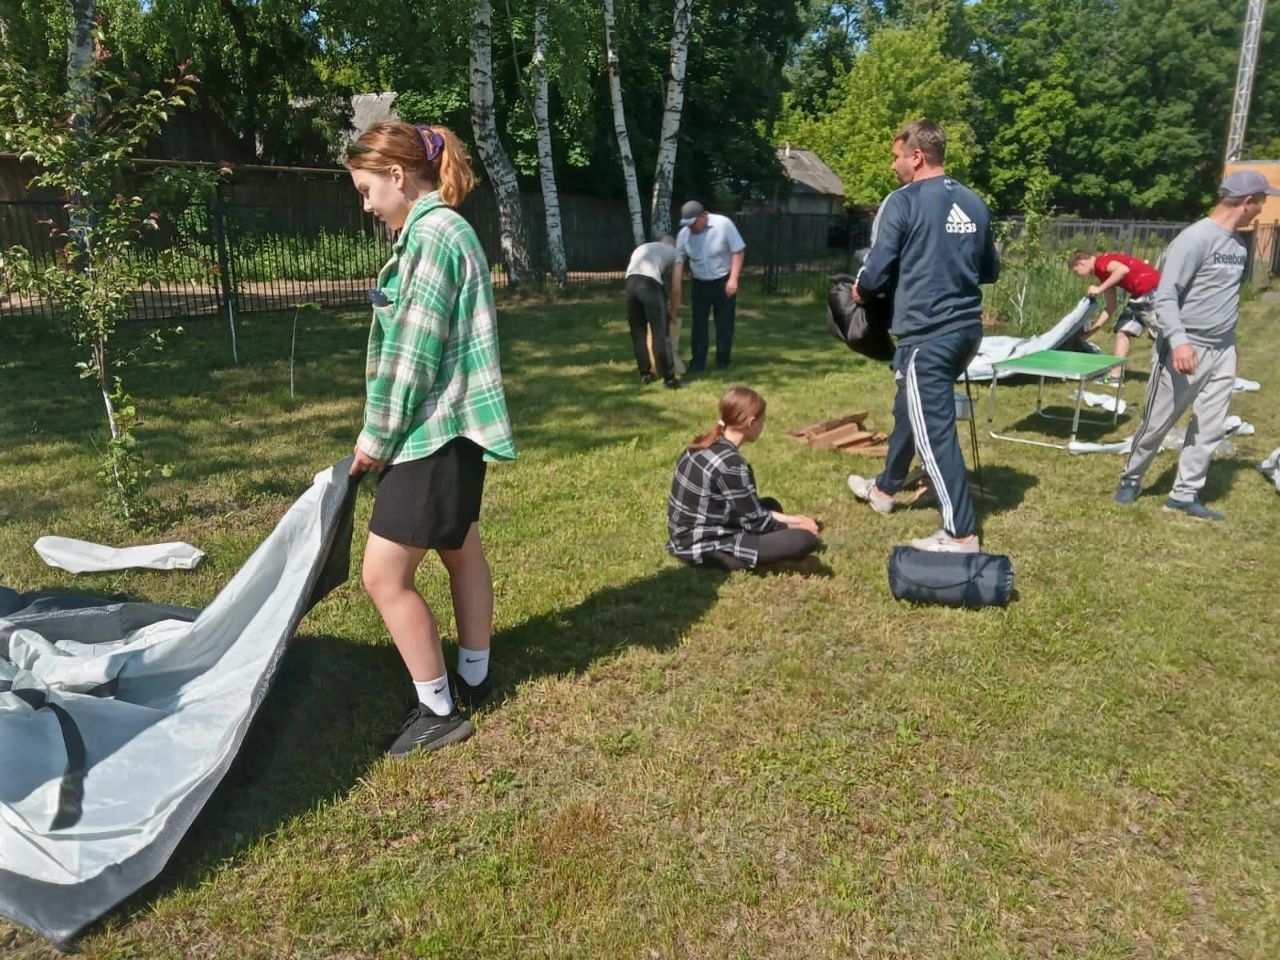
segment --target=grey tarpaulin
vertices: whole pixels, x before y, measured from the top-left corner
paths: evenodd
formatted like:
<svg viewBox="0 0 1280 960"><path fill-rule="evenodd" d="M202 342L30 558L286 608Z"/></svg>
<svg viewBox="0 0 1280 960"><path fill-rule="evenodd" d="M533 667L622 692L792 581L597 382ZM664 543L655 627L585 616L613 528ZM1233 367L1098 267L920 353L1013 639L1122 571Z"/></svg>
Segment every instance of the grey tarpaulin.
<svg viewBox="0 0 1280 960"><path fill-rule="evenodd" d="M982 381L991 380L995 373L993 364L1000 361L1012 359L1043 350L1060 349L1084 328L1096 305L1095 300L1084 296L1074 308L1049 330L1034 337L1024 338L1005 336L983 336L978 352L968 367L965 374L970 381ZM1096 345L1086 342L1081 347L1091 352L1100 352ZM1001 372L1001 377L1009 376L1008 372Z"/></svg>
<svg viewBox="0 0 1280 960"><path fill-rule="evenodd" d="M144 603L112 602L70 594L20 594L0 586L0 894L0 913L64 946L77 932L157 875L229 768L277 670L287 644L307 610L348 576L355 484L347 477L350 458L323 472L211 603L201 611Z"/></svg>

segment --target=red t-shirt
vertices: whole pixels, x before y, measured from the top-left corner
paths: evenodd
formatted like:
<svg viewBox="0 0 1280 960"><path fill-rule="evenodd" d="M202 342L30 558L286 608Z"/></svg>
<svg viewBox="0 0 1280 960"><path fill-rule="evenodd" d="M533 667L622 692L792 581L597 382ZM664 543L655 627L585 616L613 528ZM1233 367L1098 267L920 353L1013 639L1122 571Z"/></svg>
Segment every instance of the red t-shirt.
<svg viewBox="0 0 1280 960"><path fill-rule="evenodd" d="M1105 281L1109 275L1108 266L1113 262L1118 262L1129 268L1129 272L1118 285L1132 297L1144 296L1156 288L1160 280L1160 274L1154 267L1142 260L1122 253L1103 253L1095 258L1094 273L1099 281Z"/></svg>

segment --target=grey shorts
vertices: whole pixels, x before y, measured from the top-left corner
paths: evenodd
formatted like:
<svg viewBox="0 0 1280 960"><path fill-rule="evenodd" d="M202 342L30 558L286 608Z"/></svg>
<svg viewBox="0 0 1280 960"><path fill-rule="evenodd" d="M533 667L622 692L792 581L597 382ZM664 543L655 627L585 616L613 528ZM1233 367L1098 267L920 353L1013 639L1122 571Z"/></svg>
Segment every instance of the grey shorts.
<svg viewBox="0 0 1280 960"><path fill-rule="evenodd" d="M1156 329L1156 317L1154 307L1149 294L1135 299L1130 299L1120 311L1113 326L1113 333L1123 333L1131 337L1138 338L1145 332L1154 338Z"/></svg>

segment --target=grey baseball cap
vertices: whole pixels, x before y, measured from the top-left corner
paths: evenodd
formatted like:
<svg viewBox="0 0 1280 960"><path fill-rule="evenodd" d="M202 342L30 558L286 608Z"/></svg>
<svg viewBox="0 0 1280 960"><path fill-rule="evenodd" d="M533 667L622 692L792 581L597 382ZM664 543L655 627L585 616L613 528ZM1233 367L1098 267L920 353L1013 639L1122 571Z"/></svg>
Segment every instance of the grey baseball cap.
<svg viewBox="0 0 1280 960"><path fill-rule="evenodd" d="M1254 170L1237 170L1224 178L1219 189L1219 196L1235 198L1264 194L1272 196L1280 196L1280 188L1273 187L1262 173Z"/></svg>
<svg viewBox="0 0 1280 960"><path fill-rule="evenodd" d="M699 202L695 200L685 202L681 209L681 217L680 224L682 227L689 226L702 214L706 212L704 206Z"/></svg>

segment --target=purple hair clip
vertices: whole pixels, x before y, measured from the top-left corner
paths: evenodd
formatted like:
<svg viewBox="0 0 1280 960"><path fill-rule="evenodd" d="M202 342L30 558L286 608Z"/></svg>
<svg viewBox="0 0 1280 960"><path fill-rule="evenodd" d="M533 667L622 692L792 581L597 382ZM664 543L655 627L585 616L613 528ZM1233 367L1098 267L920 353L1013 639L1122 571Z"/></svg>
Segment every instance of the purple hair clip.
<svg viewBox="0 0 1280 960"><path fill-rule="evenodd" d="M416 127L422 140L426 157L429 162L434 163L440 158L445 145L443 136L427 125L420 125Z"/></svg>

